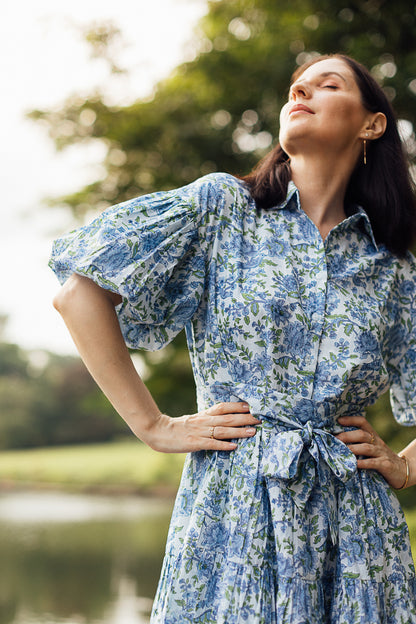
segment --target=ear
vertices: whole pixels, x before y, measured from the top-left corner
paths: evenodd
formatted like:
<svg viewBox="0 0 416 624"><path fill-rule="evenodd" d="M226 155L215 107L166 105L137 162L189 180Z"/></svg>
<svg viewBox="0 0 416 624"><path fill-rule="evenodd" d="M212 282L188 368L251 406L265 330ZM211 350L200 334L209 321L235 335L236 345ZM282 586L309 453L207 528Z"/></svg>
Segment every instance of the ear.
<svg viewBox="0 0 416 624"><path fill-rule="evenodd" d="M380 112L378 112L371 115L367 120L365 127L361 133L360 138L371 140L379 139L384 133L386 129L387 124L387 120L385 114Z"/></svg>

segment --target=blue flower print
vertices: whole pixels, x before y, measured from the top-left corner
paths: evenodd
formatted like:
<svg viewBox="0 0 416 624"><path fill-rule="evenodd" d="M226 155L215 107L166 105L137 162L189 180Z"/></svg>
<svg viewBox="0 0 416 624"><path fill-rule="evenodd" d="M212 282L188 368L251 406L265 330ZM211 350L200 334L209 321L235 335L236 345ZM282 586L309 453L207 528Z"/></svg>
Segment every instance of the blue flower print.
<svg viewBox="0 0 416 624"><path fill-rule="evenodd" d="M356 346L358 351L363 357L370 356L378 352L379 346L376 338L370 331L366 331L360 334L356 342Z"/></svg>
<svg viewBox="0 0 416 624"><path fill-rule="evenodd" d="M129 261L131 256L131 252L127 244L123 244L116 247L106 246L98 258L99 266L108 266L108 277L110 278L118 275Z"/></svg>
<svg viewBox="0 0 416 624"><path fill-rule="evenodd" d="M143 236L140 242L140 246L138 250L142 256L152 252L160 245L164 242L163 234L156 232L150 232Z"/></svg>
<svg viewBox="0 0 416 624"><path fill-rule="evenodd" d="M291 316L290 309L285 303L283 299L279 299L273 303L272 308L273 318L276 325L285 325Z"/></svg>
<svg viewBox="0 0 416 624"><path fill-rule="evenodd" d="M415 285L413 281L411 280L405 280L401 283L400 288L400 292L403 296L407 297L412 295L414 293L415 289Z"/></svg>
<svg viewBox="0 0 416 624"><path fill-rule="evenodd" d="M290 324L286 324L284 331L284 336L287 344L291 344L291 352L300 356L303 357L307 354L310 348L310 336L308 332L306 327L299 322L293 322Z"/></svg>

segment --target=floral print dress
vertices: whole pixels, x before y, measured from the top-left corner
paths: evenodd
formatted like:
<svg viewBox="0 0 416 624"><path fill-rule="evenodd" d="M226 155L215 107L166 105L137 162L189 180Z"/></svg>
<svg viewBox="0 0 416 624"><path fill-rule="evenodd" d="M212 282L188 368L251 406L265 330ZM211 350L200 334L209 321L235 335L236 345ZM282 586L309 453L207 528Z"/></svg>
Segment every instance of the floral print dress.
<svg viewBox="0 0 416 624"><path fill-rule="evenodd" d="M378 472L357 470L355 455L333 435L343 429L337 423L338 416L360 414L389 387L394 415L404 426L416 424L416 265L411 255L400 261L375 241L365 210L354 206L345 220L332 229L325 241L301 207L297 188L290 182L286 201L270 210L258 210L245 184L228 174L210 174L183 188L140 197L108 209L94 221L55 242L51 264L62 283L74 272L87 276L104 288L122 294L123 302L116 308L126 344L133 348L160 349L185 326L193 368L200 411L219 401L248 401L252 414L263 420L254 438L238 440L238 448L231 452L202 451L188 454L173 514L160 581L151 618L152 624L416 624L416 584L406 522L395 494Z"/></svg>

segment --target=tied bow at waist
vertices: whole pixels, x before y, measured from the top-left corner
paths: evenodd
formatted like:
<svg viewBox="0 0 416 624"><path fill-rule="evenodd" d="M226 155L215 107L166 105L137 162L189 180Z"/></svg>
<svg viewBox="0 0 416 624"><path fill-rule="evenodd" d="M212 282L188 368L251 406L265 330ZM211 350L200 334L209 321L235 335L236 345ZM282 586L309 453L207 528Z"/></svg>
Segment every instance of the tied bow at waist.
<svg viewBox="0 0 416 624"><path fill-rule="evenodd" d="M337 411L329 401L316 402L310 399L290 400L288 396L280 393L266 393L257 388L254 390L240 383L221 387L228 390L228 398L219 400L245 401L249 404L251 414L263 421L255 437L259 453L259 468L269 487L273 487L273 480L284 480L284 484L292 494L295 505L300 509L304 508L316 485L319 485L324 509L327 517L331 539L335 544L337 532L336 480L346 483L357 471L357 462L355 456L346 445L335 437Z"/></svg>

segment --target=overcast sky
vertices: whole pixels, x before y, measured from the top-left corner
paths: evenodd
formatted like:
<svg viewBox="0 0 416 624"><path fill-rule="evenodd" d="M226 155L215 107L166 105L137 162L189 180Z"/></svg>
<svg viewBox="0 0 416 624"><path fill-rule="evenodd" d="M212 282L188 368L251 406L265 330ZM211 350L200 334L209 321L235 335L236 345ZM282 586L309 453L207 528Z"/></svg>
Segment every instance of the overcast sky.
<svg viewBox="0 0 416 624"><path fill-rule="evenodd" d="M189 43L195 23L206 12L206 0L119 0L112 2L101 0L73 0L69 3L60 3L53 0L3 0L0 27L0 75L3 83L0 97L2 165L1 169L2 199L0 206L0 258L2 289L0 300L0 313L10 316L4 340L19 343L24 349L44 349L65 353L75 353L72 342L59 316L50 305L59 284L47 265L52 238L74 226L69 212L44 207L43 198L72 191L95 179L103 153L99 146L73 147L57 155L43 127L25 119L24 112L37 108L58 107L70 93L88 94L95 85L102 86L117 103L126 103L150 93L155 82L164 76L189 53ZM88 47L83 40L81 29L109 19L122 30L125 47L120 51L119 62L130 69L129 78L110 80L105 63L99 60L90 60Z"/></svg>

